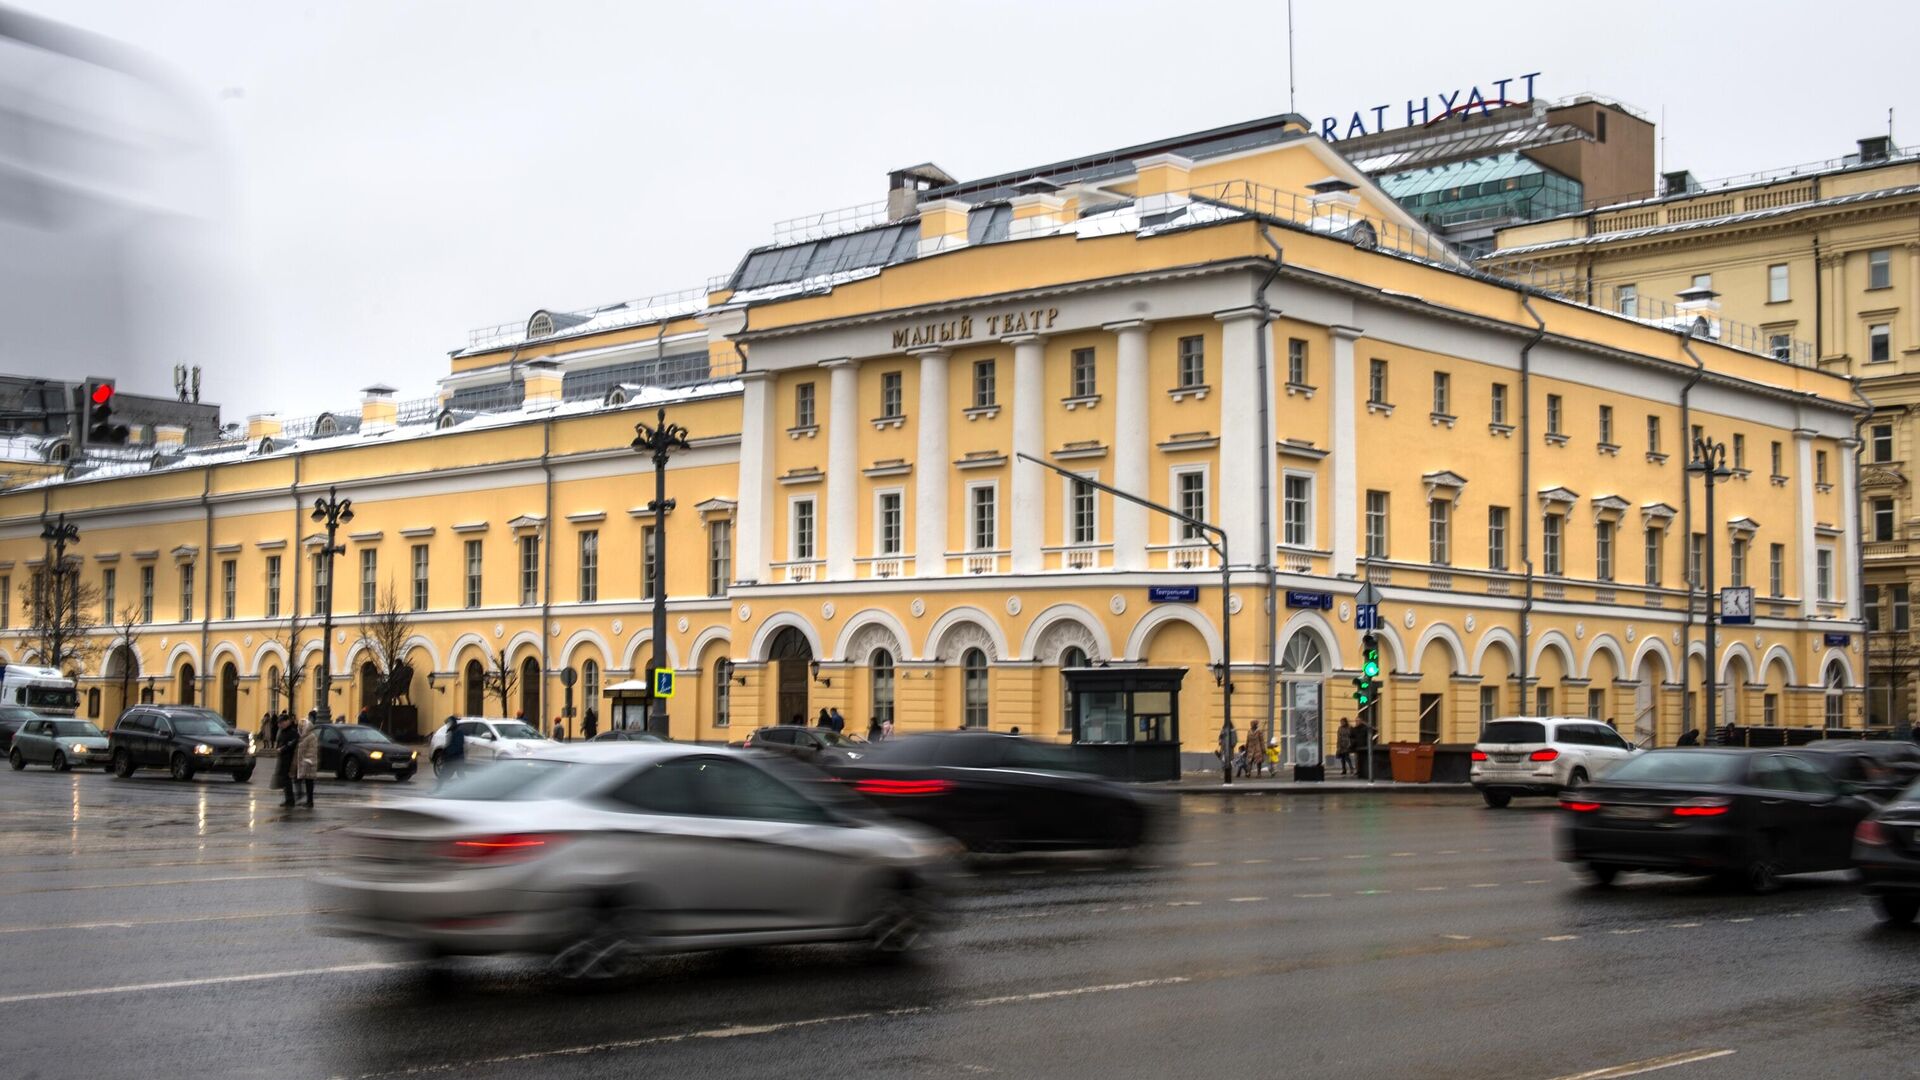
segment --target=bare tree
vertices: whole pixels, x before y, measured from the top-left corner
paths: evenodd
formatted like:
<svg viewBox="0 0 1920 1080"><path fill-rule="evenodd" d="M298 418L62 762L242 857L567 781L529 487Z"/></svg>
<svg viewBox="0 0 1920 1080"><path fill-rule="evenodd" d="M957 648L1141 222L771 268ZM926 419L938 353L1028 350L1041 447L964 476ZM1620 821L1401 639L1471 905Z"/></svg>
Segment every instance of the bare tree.
<svg viewBox="0 0 1920 1080"><path fill-rule="evenodd" d="M269 635L269 640L282 648L287 659L280 680L280 688L283 692L287 711L297 714L297 688L306 679L300 657L301 643L308 620L304 620L296 613L292 613L286 621L284 634Z"/></svg>
<svg viewBox="0 0 1920 1080"><path fill-rule="evenodd" d="M391 705L395 699L405 694L412 677L412 666L406 662L407 644L413 635L413 625L409 616L401 607L395 587L389 582L374 609L362 615L360 621L360 643L365 647L378 676L374 697L383 717L382 729L391 733Z"/></svg>
<svg viewBox="0 0 1920 1080"><path fill-rule="evenodd" d="M76 677L90 667L101 651L102 643L92 632L100 623L98 612L102 602L98 585L80 580L76 559L69 558L67 566L56 571L52 568L37 568L31 576L29 588L22 599L26 621L22 637L28 650L38 655L42 665Z"/></svg>
<svg viewBox="0 0 1920 1080"><path fill-rule="evenodd" d="M483 685L488 693L497 696L501 704L501 717L505 718L510 715L508 710L510 697L518 682L518 675L507 662L504 649L496 654L488 654L489 668L483 675Z"/></svg>
<svg viewBox="0 0 1920 1080"><path fill-rule="evenodd" d="M122 711L132 704L133 684L136 680L137 653L133 646L135 632L141 624L140 620L141 610L137 605L129 604L122 609L109 625L113 633L113 640L121 643L118 647L124 648L127 653L126 661L122 665L119 673L121 693L120 700Z"/></svg>
<svg viewBox="0 0 1920 1080"><path fill-rule="evenodd" d="M1896 737L1903 737L1912 727L1911 702L1907 687L1916 673L1920 673L1920 647L1908 631L1876 631L1868 634L1867 667L1867 722L1871 727L1876 720L1893 728Z"/></svg>

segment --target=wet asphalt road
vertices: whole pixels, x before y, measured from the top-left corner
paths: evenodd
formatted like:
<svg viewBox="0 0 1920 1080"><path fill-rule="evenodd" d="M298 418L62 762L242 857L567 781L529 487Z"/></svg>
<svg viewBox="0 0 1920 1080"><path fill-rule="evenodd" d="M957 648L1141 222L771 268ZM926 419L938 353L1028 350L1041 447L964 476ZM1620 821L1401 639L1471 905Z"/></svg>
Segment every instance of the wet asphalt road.
<svg viewBox="0 0 1920 1080"><path fill-rule="evenodd" d="M1721 892L1697 882L1635 876L1613 891L1593 890L1551 856L1552 811L1544 804L1495 813L1469 796L1189 796L1182 804L1182 839L1130 865L1089 858L1002 858L969 865L955 925L919 963L874 968L851 950L822 947L673 958L621 990L576 994L554 984L532 963L477 960L434 972L371 945L314 935L305 877L325 862L332 834L400 790L387 781L322 782L320 810L284 812L264 784L65 775L0 773L0 1076L111 1079L123 1077L948 1077L1560 1077L1678 1057L1663 1078L1912 1076L1920 932L1879 930L1868 906L1839 875L1799 880L1766 899Z"/></svg>

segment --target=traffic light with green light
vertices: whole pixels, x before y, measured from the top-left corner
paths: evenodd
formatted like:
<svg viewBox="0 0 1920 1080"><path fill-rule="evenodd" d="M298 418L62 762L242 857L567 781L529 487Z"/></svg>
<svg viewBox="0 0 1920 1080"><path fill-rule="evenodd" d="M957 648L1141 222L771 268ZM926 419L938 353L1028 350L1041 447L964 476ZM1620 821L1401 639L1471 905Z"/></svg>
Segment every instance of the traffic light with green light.
<svg viewBox="0 0 1920 1080"><path fill-rule="evenodd" d="M1352 680L1356 688L1353 695L1358 706L1363 710L1376 703L1379 695L1381 669L1377 635L1368 634L1363 637L1361 674Z"/></svg>

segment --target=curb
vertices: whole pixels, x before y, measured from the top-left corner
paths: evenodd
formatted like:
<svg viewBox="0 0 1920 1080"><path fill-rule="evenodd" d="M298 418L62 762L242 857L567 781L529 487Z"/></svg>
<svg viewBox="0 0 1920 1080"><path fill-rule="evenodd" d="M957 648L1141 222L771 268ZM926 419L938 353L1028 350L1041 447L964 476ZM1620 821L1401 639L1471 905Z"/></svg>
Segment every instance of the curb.
<svg viewBox="0 0 1920 1080"><path fill-rule="evenodd" d="M1403 784L1390 782L1371 785L1330 785L1322 783L1293 783L1258 785L1249 783L1192 785L1173 783L1152 785L1153 789L1178 794L1223 796L1246 795L1325 796L1356 794L1401 796L1426 794L1477 795L1477 790L1469 783L1447 783Z"/></svg>

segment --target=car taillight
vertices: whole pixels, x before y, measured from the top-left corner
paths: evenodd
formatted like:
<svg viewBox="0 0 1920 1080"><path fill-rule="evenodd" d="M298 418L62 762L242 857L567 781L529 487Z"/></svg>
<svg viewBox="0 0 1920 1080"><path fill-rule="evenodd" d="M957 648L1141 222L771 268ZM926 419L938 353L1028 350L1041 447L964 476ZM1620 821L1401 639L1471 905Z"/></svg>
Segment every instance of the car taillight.
<svg viewBox="0 0 1920 1080"><path fill-rule="evenodd" d="M1478 749L1473 749L1470 754L1470 760L1476 762L1481 762L1489 760L1489 755L1485 752Z"/></svg>
<svg viewBox="0 0 1920 1080"><path fill-rule="evenodd" d="M1885 846L1889 842L1886 832L1877 821L1870 820L1862 820L1856 828L1854 838L1858 843L1870 846Z"/></svg>
<svg viewBox="0 0 1920 1080"><path fill-rule="evenodd" d="M1550 748L1533 751L1529 756L1529 760L1536 762L1549 762L1557 759L1559 753L1556 749Z"/></svg>
<svg viewBox="0 0 1920 1080"><path fill-rule="evenodd" d="M855 791L863 795L916 796L936 795L947 792L952 786L948 781L935 779L925 780L881 779L876 778L856 780L853 785Z"/></svg>
<svg viewBox="0 0 1920 1080"><path fill-rule="evenodd" d="M1560 805L1564 809L1575 812L1583 813L1596 811L1600 809L1601 803L1589 801L1562 801Z"/></svg>
<svg viewBox="0 0 1920 1080"><path fill-rule="evenodd" d="M451 857L470 862L498 862L531 857L560 842L564 838L554 834L494 834L457 839L446 844L445 853Z"/></svg>
<svg viewBox="0 0 1920 1080"><path fill-rule="evenodd" d="M1672 814L1677 817L1703 817L1720 816L1729 812L1729 807L1722 805L1716 806L1675 806Z"/></svg>

